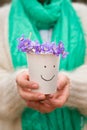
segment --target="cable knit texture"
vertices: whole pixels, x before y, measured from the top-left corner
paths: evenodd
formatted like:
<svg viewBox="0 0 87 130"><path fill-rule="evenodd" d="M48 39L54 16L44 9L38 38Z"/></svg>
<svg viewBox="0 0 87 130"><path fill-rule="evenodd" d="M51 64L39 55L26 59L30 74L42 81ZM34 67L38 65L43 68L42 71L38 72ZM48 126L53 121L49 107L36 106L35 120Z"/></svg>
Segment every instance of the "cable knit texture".
<svg viewBox="0 0 87 130"><path fill-rule="evenodd" d="M21 115L22 112L25 107L25 103L24 102L18 94L15 79L17 74L21 72L19 71L24 71L24 68L23 70L19 70L15 72L14 71L12 63L9 49L8 44L8 39L7 41L8 36L7 33L8 27L7 29L8 21L7 22L9 10L10 7L8 5L0 9L0 130L21 130L21 123L20 119ZM67 75L68 75L71 81L70 92L70 96L66 104L67 105L69 106L78 108L81 113L85 115L87 115L87 65L85 65L83 66L71 73L63 72ZM87 32L87 16L86 18L87 7L84 5L81 6L80 4L74 4L74 6L78 14L81 18L85 32ZM49 37L50 37L51 33L47 32L47 33L43 31L41 34L42 36L43 34ZM84 130L87 130L87 127L86 124ZM47 34L49 33L50 35Z"/></svg>

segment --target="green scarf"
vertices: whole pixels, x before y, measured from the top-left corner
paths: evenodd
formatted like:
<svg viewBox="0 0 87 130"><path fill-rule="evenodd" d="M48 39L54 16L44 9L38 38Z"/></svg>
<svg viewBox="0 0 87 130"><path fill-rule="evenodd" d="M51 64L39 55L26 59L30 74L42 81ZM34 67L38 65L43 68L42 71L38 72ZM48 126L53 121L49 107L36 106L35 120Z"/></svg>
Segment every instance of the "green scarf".
<svg viewBox="0 0 87 130"><path fill-rule="evenodd" d="M34 40L39 40L41 44L42 40L42 39L40 35L39 30L48 30L52 27L52 34L51 41L56 41L57 44L59 40L62 40L64 43L66 49L69 53L68 57L66 59L62 60L61 59L60 69L72 70L84 63L85 51L85 42L84 35L80 21L76 13L72 7L70 1L68 0L44 0L44 4L43 5L36 0L13 0L12 2L12 6L10 11L9 20L9 42L10 48L13 64L15 69L18 67L27 65L26 55L23 53L17 51L17 43L16 39L19 37L24 33L27 38L32 31L32 35L31 39ZM80 124L82 124L81 119L84 123L84 118L77 110L73 109L65 108L66 107L58 109L49 114L42 114L34 110L27 108L24 112L22 116L22 126L23 130L44 130L42 129L49 130L80 130L82 125Z"/></svg>

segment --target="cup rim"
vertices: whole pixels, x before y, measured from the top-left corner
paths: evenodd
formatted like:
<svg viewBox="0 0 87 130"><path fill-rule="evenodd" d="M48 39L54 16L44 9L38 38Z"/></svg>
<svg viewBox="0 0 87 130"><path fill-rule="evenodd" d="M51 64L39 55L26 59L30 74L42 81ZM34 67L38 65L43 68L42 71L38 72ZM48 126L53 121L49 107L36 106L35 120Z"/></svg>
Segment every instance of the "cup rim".
<svg viewBox="0 0 87 130"><path fill-rule="evenodd" d="M48 54L44 53L38 53L40 54L32 53L27 53L27 55L40 55L44 56L49 55L47 56L51 55L50 56L60 57L60 55L58 56L51 53L46 53Z"/></svg>

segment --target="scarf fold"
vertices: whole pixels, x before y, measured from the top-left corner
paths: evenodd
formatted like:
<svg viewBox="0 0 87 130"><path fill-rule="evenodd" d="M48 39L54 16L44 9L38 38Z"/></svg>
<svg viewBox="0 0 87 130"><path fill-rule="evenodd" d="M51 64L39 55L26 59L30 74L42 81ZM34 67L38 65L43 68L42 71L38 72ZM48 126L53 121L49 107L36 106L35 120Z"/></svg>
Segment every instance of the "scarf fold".
<svg viewBox="0 0 87 130"><path fill-rule="evenodd" d="M53 2L47 5L45 2L43 6L42 7L41 3L37 2L37 0L32 0L29 5L28 3L26 6L26 0L25 1L23 0L22 0L22 4L27 14L27 15L30 19L32 24L33 24L39 29L49 29L53 27L54 27L54 26L58 19L61 13L61 5L62 1L55 1L53 0ZM36 4L36 8L35 6Z"/></svg>
<svg viewBox="0 0 87 130"><path fill-rule="evenodd" d="M18 53L17 46L17 40L15 39L19 38L23 33L28 38L31 31L32 35L31 40L37 40L41 43L42 43L42 39L39 32L41 30L48 30L52 27L52 36L50 40L56 42L58 45L58 41L62 40L64 43L66 49L69 53L68 57L65 59L61 60L60 67L60 69L71 70L72 70L84 63L85 51L86 46L85 45L84 33L79 18L71 5L70 0L45 0L43 4L40 3L36 0L13 0L9 16L9 43L12 59L13 64L15 69L18 67L23 66L27 66L27 62L25 53L19 52ZM51 113L46 115L38 113L39 112L28 109L23 113L22 120L22 126L23 130L42 130L44 129L44 125L46 126L45 130L73 130L80 130L81 128L81 119L82 115L76 110L72 110L67 108L63 108L63 110L61 109L57 109L57 115L55 115L55 110L51 116L50 117ZM41 121L39 121L40 125L34 127L32 123L28 123L31 122L35 117L35 121L37 124L36 119L39 120L40 116L42 120L43 118L43 125ZM48 119L49 119L53 126L48 125ZM54 126L51 120L55 120L56 124Z"/></svg>

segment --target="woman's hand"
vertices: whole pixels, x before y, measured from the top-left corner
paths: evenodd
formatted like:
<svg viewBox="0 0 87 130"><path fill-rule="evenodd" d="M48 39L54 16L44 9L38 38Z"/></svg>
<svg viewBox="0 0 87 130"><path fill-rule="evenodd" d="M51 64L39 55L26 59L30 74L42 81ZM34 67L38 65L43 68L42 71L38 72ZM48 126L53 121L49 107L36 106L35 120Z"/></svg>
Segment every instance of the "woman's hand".
<svg viewBox="0 0 87 130"><path fill-rule="evenodd" d="M67 76L66 76L61 73L60 73L58 77L58 83L57 90L54 94L48 95L46 96L46 100L41 101L37 101L36 103L33 101L28 101L28 106L32 108L36 108L34 109L38 110L43 113L48 113L54 110L54 109L62 107L66 102L69 96L69 90L70 82Z"/></svg>
<svg viewBox="0 0 87 130"><path fill-rule="evenodd" d="M62 107L65 103L69 95L69 79L65 76L63 74L59 74L58 79L58 88L56 92L56 93L49 95L45 95L40 93L34 92L32 90L40 88L38 87L40 86L36 83L32 81L29 81L29 77L28 72L23 72L19 74L18 75L16 79L17 84L19 93L22 98L26 101L28 107L29 107L36 110L41 112L42 113L48 113L54 110L55 108Z"/></svg>
<svg viewBox="0 0 87 130"><path fill-rule="evenodd" d="M61 73L60 73L58 77L58 84L56 93L53 94L48 96L48 101L47 101L54 109L57 108L62 107L66 102L69 96L69 90L70 82L67 76L66 76Z"/></svg>
<svg viewBox="0 0 87 130"><path fill-rule="evenodd" d="M21 73L17 75L16 79L18 90L20 95L26 102L29 101L33 101L44 100L46 98L44 94L33 92L32 90L38 89L39 87L39 85L38 84L34 82L29 80L29 75L27 71L23 71L25 72L21 72Z"/></svg>
<svg viewBox="0 0 87 130"><path fill-rule="evenodd" d="M45 95L40 93L34 92L31 90L38 89L39 85L38 84L34 82L29 80L29 75L27 71L23 72L22 72L19 74L18 75L16 78L17 85L20 96L24 99L27 104L28 107L36 110L42 112L42 113L47 112L48 108L49 110L49 105L46 103L42 103L42 101L46 100L46 96Z"/></svg>

